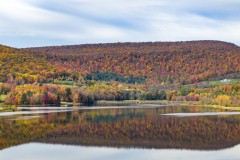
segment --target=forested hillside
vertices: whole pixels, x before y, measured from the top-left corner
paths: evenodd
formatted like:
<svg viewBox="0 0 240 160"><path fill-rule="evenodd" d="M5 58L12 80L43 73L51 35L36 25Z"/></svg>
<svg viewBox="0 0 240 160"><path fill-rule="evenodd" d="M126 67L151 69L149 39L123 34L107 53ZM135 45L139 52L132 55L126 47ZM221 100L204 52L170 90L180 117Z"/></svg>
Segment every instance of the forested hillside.
<svg viewBox="0 0 240 160"><path fill-rule="evenodd" d="M180 101L200 101L206 104L215 104L227 106L240 106L239 98L240 56L240 48L234 44L217 41L194 41L189 42L122 43L104 44L96 44L37 48L17 49L5 46L0 46L0 102L4 102L8 105L37 105L60 105L60 102L64 102L90 104L100 100L157 100ZM214 81L213 80L226 79L226 82Z"/></svg>
<svg viewBox="0 0 240 160"><path fill-rule="evenodd" d="M191 41L189 42L159 42L137 43L123 43L101 44L92 44L54 47L47 47L24 49L28 51L43 53L47 53L47 60L57 68L57 73L55 73L57 77L70 77L77 81L78 79L91 80L108 80L112 79L117 81L129 83L142 83L146 82L153 83L178 83L182 84L187 83L193 83L205 80L213 79L232 78L236 78L240 76L240 51L239 47L233 44L217 41Z"/></svg>
<svg viewBox="0 0 240 160"><path fill-rule="evenodd" d="M51 82L55 79L60 80L70 80L82 82L87 80L104 81L114 80L123 83L135 84L134 83L142 84L146 82L149 84L157 83L172 84L180 84L193 83L206 80L228 78L238 78L240 75L240 48L234 44L217 41L193 41L191 42L176 42L132 43L95 44L52 47L33 48L27 49L16 49L4 46L0 46L0 82L15 82L19 84L39 82Z"/></svg>
<svg viewBox="0 0 240 160"><path fill-rule="evenodd" d="M27 83L42 82L46 82L48 78L52 78L54 72L54 68L56 68L49 62L48 62L45 54L37 53L33 53L29 51L20 50L5 46L0 46L0 82L4 82L22 84Z"/></svg>

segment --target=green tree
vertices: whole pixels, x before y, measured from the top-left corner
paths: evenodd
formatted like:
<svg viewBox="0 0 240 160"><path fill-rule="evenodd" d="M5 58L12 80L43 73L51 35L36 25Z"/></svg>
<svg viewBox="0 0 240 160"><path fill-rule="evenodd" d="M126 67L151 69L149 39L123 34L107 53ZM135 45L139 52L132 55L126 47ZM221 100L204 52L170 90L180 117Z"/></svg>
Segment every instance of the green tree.
<svg viewBox="0 0 240 160"><path fill-rule="evenodd" d="M21 97L21 104L27 104L28 103L27 100L27 96L24 92Z"/></svg>

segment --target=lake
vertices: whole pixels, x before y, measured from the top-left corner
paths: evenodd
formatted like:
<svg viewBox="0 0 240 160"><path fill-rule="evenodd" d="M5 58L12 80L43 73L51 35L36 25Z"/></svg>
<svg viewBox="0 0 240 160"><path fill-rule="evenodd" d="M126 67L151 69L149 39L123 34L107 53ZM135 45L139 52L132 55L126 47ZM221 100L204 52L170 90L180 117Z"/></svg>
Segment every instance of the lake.
<svg viewBox="0 0 240 160"><path fill-rule="evenodd" d="M189 160L196 159L214 160L239 159L240 155L240 112L217 109L195 106L168 106L153 104L138 104L134 105L119 106L63 107L20 107L21 111L11 112L0 112L0 160L10 160L14 159L23 160L63 160L68 159L101 160L154 159Z"/></svg>

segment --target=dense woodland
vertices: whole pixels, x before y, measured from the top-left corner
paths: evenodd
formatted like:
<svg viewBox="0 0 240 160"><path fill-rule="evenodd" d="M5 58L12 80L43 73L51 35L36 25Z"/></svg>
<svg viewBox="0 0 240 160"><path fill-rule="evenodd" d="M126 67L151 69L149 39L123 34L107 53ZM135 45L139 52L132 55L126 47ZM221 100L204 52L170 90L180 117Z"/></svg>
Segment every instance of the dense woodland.
<svg viewBox="0 0 240 160"><path fill-rule="evenodd" d="M47 53L47 59L56 66L58 70L65 69L71 73L72 78L86 77L86 75L97 72L104 73L114 73L121 76L128 77L132 76L135 77L144 77L148 83L194 83L200 81L212 79L231 78L239 77L240 67L240 48L230 43L214 41L194 41L192 42L177 42L173 43L169 42L141 43L121 43L107 44L85 45L38 48L34 48L28 49L35 52L38 51L43 53Z"/></svg>
<svg viewBox="0 0 240 160"><path fill-rule="evenodd" d="M98 100L157 100L180 101L198 101L209 104L216 104L226 106L240 106L240 86L239 82L217 86L205 86L200 84L204 81L208 81L226 79L240 79L240 48L234 44L217 41L191 41L189 42L164 42L130 43L93 44L66 46L17 49L5 46L0 46L0 95L8 95L4 98L0 98L0 103L4 102L8 105L60 105L60 102L70 102L74 104L91 104Z"/></svg>
<svg viewBox="0 0 240 160"><path fill-rule="evenodd" d="M230 107L240 107L240 83L225 85L218 86L209 88L191 88L183 87L177 90L147 90L143 88L135 86L127 85L120 85L116 83L111 84L103 83L96 83L96 84L89 86L91 87L83 86L84 87L63 85L47 84L41 86L33 84L26 84L22 86L17 86L11 88L9 84L0 84L0 94L4 94L8 93L8 97L3 101L8 105L28 105L32 106L37 105L54 105L59 106L61 102L70 102L74 105L85 104L92 105L95 101L104 100L116 101L125 100L158 100L177 101L196 102L206 104L211 104Z"/></svg>
<svg viewBox="0 0 240 160"><path fill-rule="evenodd" d="M4 46L0 46L0 82L10 83L15 84L26 84L37 82L47 82L50 78L52 79L55 67L46 59L46 55L37 53L32 53L28 51L25 51L8 47Z"/></svg>
<svg viewBox="0 0 240 160"><path fill-rule="evenodd" d="M195 41L191 42L179 42L131 43L97 44L91 45L61 46L63 47L48 47L24 49L16 49L4 46L0 46L0 82L15 82L19 84L38 82L50 82L56 79L77 81L82 82L92 77L95 80L113 80L126 83L167 83L174 84L178 83L182 84L189 83L193 83L205 80L227 78L238 78L240 70L240 48L234 44L215 41Z"/></svg>

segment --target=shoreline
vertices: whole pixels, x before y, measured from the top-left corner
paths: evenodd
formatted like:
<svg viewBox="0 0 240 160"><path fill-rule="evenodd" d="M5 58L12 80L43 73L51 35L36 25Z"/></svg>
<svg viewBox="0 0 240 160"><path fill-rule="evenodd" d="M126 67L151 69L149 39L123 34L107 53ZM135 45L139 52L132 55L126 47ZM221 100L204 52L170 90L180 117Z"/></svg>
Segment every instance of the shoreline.
<svg viewBox="0 0 240 160"><path fill-rule="evenodd" d="M240 111L240 106L238 107L228 107L219 105L211 104L204 104L200 102L188 101L174 101L158 100L147 101L143 100L132 100L116 101L107 101L103 100L101 101L97 101L96 104L104 105L105 104L109 105L113 104L117 105L118 104L162 104L167 106L168 105L173 105L173 104L181 106L192 106L190 105L198 106L209 107L217 109L234 110Z"/></svg>
<svg viewBox="0 0 240 160"><path fill-rule="evenodd" d="M171 106L175 105L178 106L200 106L212 108L219 109L231 110L231 111L235 110L236 111L240 111L240 107L227 107L219 105L209 104L203 104L200 102L182 101L175 101L157 100L132 100L114 101L101 100L95 102L94 105L92 105L89 107L93 106L102 105L106 105L106 107L109 105L120 105L127 104L125 105L138 104L158 104L168 106L168 105ZM61 102L61 106L56 106L59 107L72 107L76 106L76 104L74 106L73 103ZM0 107L0 112L13 112L17 110L19 110L17 106L14 110L10 109L6 109L6 111L1 105ZM40 105L34 105L34 107L41 107L50 106L48 105L44 105L46 106ZM24 105L22 106L29 107L33 107L29 105ZM80 105L77 105L78 106Z"/></svg>
<svg viewBox="0 0 240 160"><path fill-rule="evenodd" d="M151 100L153 101L149 100L128 100L118 101L114 101L100 100L101 101L96 101L95 105L96 103L96 105L100 104L98 105L111 104L165 104L174 103L173 101L169 101L169 102L165 100Z"/></svg>
<svg viewBox="0 0 240 160"><path fill-rule="evenodd" d="M238 107L229 107L213 104L205 104L197 102L193 103L195 102L183 102L181 103L180 101L179 105L182 106L190 106L188 105L200 106L212 108L218 109L233 110L240 111L240 106Z"/></svg>

